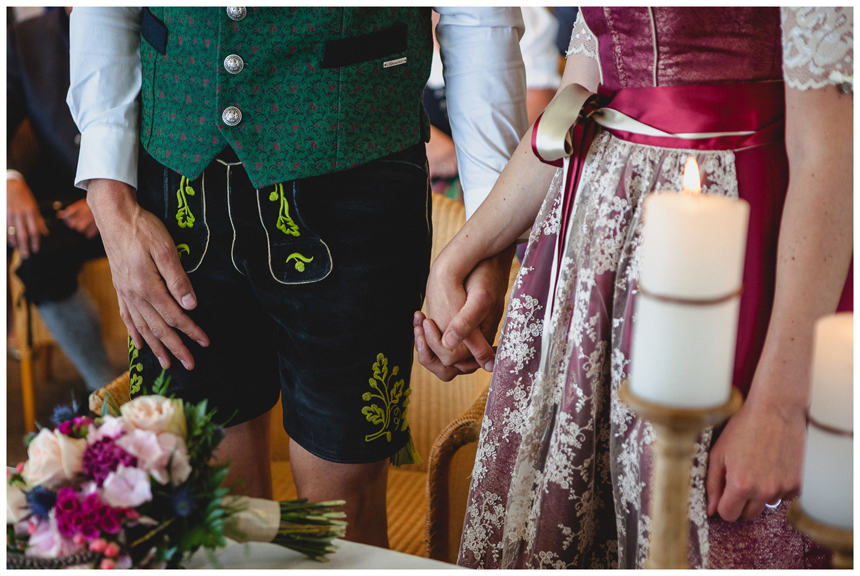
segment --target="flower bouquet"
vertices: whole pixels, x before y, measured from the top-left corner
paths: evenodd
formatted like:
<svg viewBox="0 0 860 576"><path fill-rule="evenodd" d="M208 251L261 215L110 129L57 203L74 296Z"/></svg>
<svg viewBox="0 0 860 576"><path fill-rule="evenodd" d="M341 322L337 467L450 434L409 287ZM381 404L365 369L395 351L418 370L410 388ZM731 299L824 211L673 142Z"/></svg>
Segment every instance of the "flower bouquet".
<svg viewBox="0 0 860 576"><path fill-rule="evenodd" d="M196 406L163 396L168 382L161 382L158 394L138 397L117 408L109 396L100 417L75 416L74 408L57 409L54 419L55 429L42 428L28 443L28 460L7 472L7 567L56 568L78 564L98 568L174 568L200 547L210 550L225 546L227 537L242 541L265 541L283 545L319 560L336 548L330 542L345 533L344 514L331 511L343 501L310 504L303 500L280 502L230 496L222 486L228 470L228 463L213 463L213 455L225 432L214 422L204 400ZM118 416L108 415L109 404Z"/></svg>

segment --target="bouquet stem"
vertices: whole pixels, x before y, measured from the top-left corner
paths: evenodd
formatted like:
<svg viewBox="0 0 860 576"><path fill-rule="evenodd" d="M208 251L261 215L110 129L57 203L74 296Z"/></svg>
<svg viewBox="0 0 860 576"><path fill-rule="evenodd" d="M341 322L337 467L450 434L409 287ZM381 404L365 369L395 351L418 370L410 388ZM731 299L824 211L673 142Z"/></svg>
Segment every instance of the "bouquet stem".
<svg viewBox="0 0 860 576"><path fill-rule="evenodd" d="M224 500L226 505L237 510L228 517L228 521L225 525L225 535L243 542L252 541L270 542L299 552L319 561L327 561L326 555L337 550L332 541L345 535L347 523L343 519L346 515L342 512L336 512L332 509L344 505L345 501L329 501L309 504L306 499L278 502L246 497L229 497Z"/></svg>

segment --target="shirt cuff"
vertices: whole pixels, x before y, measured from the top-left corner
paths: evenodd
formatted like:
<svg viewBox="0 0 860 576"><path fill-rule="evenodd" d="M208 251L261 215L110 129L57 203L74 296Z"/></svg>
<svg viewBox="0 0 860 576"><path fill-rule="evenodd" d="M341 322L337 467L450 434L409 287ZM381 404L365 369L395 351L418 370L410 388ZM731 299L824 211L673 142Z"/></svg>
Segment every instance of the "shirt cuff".
<svg viewBox="0 0 860 576"><path fill-rule="evenodd" d="M89 128L82 133L81 140L80 153L75 181L75 185L80 188L86 189L90 179L106 179L117 180L137 189L138 157L138 134L134 131L127 131L115 128L94 126Z"/></svg>

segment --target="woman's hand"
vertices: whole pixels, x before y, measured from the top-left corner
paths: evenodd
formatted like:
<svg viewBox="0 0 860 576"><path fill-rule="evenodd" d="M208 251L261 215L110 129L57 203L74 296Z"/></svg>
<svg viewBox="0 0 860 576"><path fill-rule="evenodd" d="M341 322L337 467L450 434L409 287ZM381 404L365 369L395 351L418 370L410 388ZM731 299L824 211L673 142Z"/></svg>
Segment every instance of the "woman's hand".
<svg viewBox="0 0 860 576"><path fill-rule="evenodd" d="M708 500L707 515L719 514L723 520L734 521L739 519L750 520L761 514L766 505L796 497L800 487L806 431L805 415L802 407L792 408L780 406L778 400L769 405L751 398L730 420L711 450L706 485Z"/></svg>

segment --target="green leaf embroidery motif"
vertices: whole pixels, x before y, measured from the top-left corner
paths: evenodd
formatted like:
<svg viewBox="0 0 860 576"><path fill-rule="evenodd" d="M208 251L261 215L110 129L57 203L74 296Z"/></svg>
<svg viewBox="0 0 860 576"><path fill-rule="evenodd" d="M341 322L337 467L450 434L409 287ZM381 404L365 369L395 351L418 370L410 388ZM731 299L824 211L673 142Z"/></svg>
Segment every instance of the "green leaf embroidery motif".
<svg viewBox="0 0 860 576"><path fill-rule="evenodd" d="M296 271L303 272L305 269L305 264L313 261L314 257L308 258L305 257L299 253L293 253L285 260L288 264L292 258L296 260L295 265Z"/></svg>
<svg viewBox="0 0 860 576"><path fill-rule="evenodd" d="M289 205L284 194L283 184L279 182L269 196L269 200L274 202L280 199L279 214L276 227L284 233L296 237L300 236L299 227L292 219L289 214Z"/></svg>
<svg viewBox="0 0 860 576"><path fill-rule="evenodd" d="M190 254L190 249L188 245L183 243L184 244L180 244L176 245L177 250L180 258L181 260L182 255L185 254Z"/></svg>
<svg viewBox="0 0 860 576"><path fill-rule="evenodd" d="M362 393L362 399L366 402L373 400L379 400L382 405L375 402L362 408L362 412L368 421L381 427L375 432L366 436L364 441L368 442L384 436L389 443L392 437L391 430L405 431L408 425L406 418L406 409L412 389L405 389L405 378L391 384L391 380L399 373L399 367L394 365L389 376L387 357L379 353L373 366L373 377L368 380L369 386L378 393L366 392ZM402 407L398 404L403 400Z"/></svg>
<svg viewBox="0 0 860 576"><path fill-rule="evenodd" d="M130 334L127 339L129 359L129 368L130 386L129 391L130 395L136 394L140 391L143 380L141 373L143 368L142 363L135 363L139 355L139 351L135 347ZM138 374L134 374L135 370Z"/></svg>
<svg viewBox="0 0 860 576"><path fill-rule="evenodd" d="M177 192L178 207L176 219L180 228L189 228L193 227L195 220L187 201L186 195L191 196L195 196L195 191L190 185L189 180L183 176L180 181L180 186Z"/></svg>

